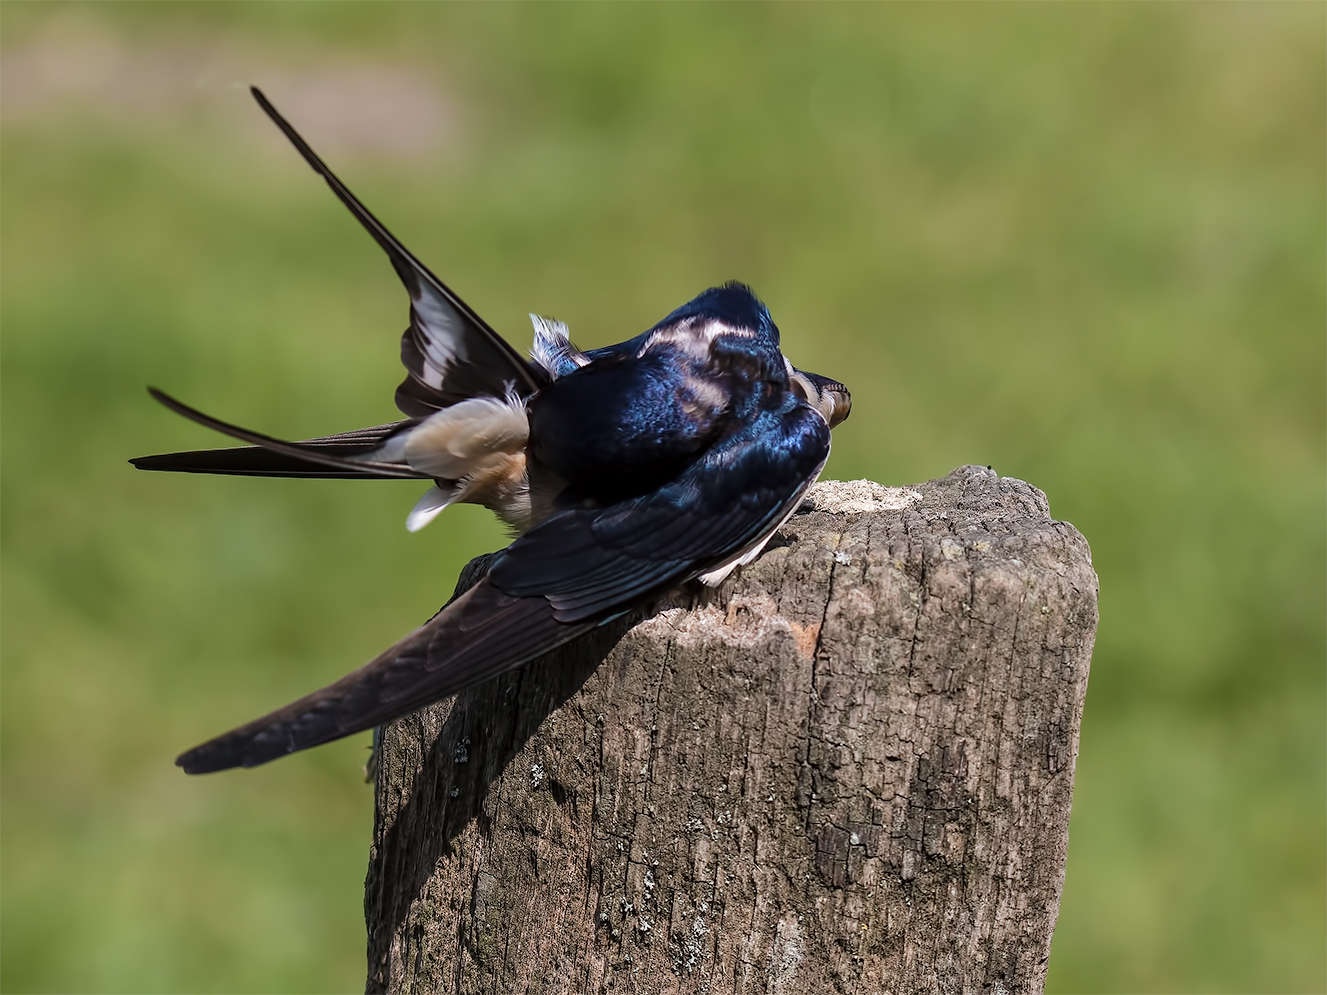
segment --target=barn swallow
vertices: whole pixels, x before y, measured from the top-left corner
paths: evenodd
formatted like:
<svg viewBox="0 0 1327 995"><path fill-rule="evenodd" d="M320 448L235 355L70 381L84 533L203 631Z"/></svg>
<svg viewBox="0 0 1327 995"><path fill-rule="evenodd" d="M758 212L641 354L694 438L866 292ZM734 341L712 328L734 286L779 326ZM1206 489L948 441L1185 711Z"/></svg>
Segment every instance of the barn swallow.
<svg viewBox="0 0 1327 995"><path fill-rule="evenodd" d="M253 766L386 723L535 658L694 578L713 586L758 555L821 472L830 451L830 429L849 415L851 397L842 383L794 368L781 352L779 332L765 305L744 285L733 282L707 290L636 337L612 346L581 352L562 323L535 316L532 357L527 360L412 255L349 191L256 87L254 99L388 255L410 296L410 322L400 341L407 376L395 392L402 421L294 443L222 422L149 387L157 401L186 417L251 445L143 457L130 461L140 469L245 475L429 480L432 484L406 520L414 532L453 502L477 503L491 509L517 533L513 543L492 557L487 574L418 629L342 680L182 754L175 762L190 774Z"/></svg>

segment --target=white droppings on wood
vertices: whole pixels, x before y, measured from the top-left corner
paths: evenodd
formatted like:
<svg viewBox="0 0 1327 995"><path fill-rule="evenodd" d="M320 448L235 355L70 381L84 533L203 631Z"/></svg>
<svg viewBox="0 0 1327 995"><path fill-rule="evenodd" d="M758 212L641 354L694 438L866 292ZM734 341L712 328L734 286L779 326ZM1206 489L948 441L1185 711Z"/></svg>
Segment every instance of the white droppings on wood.
<svg viewBox="0 0 1327 995"><path fill-rule="evenodd" d="M859 479L851 481L823 480L817 482L809 489L803 500L802 507L808 510L847 514L902 510L922 500L922 493L914 488L885 486L870 480Z"/></svg>

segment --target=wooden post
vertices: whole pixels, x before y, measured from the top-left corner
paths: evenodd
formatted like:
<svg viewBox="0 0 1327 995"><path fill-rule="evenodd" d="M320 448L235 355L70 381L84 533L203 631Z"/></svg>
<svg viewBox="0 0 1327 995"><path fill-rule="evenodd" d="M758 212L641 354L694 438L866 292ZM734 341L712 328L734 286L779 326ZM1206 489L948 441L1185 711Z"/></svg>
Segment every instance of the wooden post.
<svg viewBox="0 0 1327 995"><path fill-rule="evenodd" d="M1087 543L1071 525L1051 520L1045 495L1028 484L971 466L913 488L886 488L865 481L820 483L759 559L713 591L691 585L635 616L386 729L378 771L376 823L366 890L370 991L779 993L1040 991L1064 876L1074 766L1097 614L1097 584Z"/></svg>

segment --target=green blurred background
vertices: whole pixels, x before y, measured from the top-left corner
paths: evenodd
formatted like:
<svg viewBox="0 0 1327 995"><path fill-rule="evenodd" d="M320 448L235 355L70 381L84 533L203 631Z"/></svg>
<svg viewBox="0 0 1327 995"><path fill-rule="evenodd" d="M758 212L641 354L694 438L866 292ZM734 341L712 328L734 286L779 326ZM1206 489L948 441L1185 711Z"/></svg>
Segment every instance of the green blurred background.
<svg viewBox="0 0 1327 995"><path fill-rule="evenodd" d="M1101 619L1082 734L1066 887L1050 965L1050 991L1324 991L1324 955L1324 357L1327 11L1323 5L810 5L4 4L0 11L3 76L3 908L0 986L6 991L355 991L363 988L362 892L372 807L361 736L253 771L189 780L170 764L178 750L342 674L433 613L465 559L504 542L484 511L455 508L417 537L402 527L419 485L231 479L134 473L126 457L220 442L150 402L143 385L157 384L215 414L291 438L390 420L405 299L385 259L247 98L242 85L259 83L395 233L522 349L531 309L565 319L583 347L630 337L706 286L734 277L749 281L770 305L794 362L847 381L855 398L826 475L917 483L971 461L1035 483L1090 540L1101 582Z"/></svg>

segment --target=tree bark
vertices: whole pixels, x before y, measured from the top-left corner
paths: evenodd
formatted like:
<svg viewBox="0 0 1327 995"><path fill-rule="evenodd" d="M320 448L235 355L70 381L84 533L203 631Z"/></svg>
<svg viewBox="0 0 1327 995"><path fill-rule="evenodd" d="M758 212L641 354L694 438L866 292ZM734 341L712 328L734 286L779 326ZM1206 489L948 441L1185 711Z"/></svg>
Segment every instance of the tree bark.
<svg viewBox="0 0 1327 995"><path fill-rule="evenodd" d="M1045 496L1027 483L964 466L942 479L905 489L863 482L821 482L760 558L713 591L693 585L587 638L389 726L383 737L376 786L377 815L366 890L370 991L783 993L1040 991L1064 876L1074 764L1097 615L1097 584L1087 543L1071 525L1051 520Z"/></svg>

